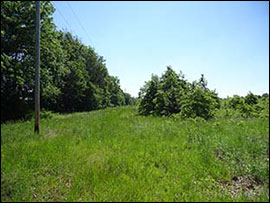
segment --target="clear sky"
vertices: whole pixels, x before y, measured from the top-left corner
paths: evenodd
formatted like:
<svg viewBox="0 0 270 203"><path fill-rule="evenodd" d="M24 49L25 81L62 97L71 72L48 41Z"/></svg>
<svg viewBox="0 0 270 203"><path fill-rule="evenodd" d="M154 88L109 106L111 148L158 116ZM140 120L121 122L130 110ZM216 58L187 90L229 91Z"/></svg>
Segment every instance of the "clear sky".
<svg viewBox="0 0 270 203"><path fill-rule="evenodd" d="M151 79L151 73L161 76L169 64L178 73L182 71L190 82L199 79L200 74L204 74L208 82L208 87L216 90L221 97L232 96L236 94L244 96L250 91L256 94L269 93L269 2L171 2L167 1L161 2L109 2L81 1L53 1L56 11L53 16L58 29L67 30L74 34L86 45L93 46L97 53L105 57L108 70L110 75L118 76L122 89L134 96L138 96L138 92L145 82Z"/></svg>

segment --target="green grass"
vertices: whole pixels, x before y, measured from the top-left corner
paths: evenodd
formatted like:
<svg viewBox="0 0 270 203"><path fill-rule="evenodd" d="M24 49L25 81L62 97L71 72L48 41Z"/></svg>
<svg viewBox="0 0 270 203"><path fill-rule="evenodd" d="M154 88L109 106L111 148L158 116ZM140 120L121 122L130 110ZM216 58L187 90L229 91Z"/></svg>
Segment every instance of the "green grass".
<svg viewBox="0 0 270 203"><path fill-rule="evenodd" d="M145 117L137 115L135 107L121 107L89 112L64 115L55 115L50 119L41 119L41 135L33 134L34 121L8 123L1 125L1 201L230 201L269 201L269 119L263 119L235 120L235 119L204 121L180 121L172 118L152 117ZM239 178L245 182L240 183Z"/></svg>

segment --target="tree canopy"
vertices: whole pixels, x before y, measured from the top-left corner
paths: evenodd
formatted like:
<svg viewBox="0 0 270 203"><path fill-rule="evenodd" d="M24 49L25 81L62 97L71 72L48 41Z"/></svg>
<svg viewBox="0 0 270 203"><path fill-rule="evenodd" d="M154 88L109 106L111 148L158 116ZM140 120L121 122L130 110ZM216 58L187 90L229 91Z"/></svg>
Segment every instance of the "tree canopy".
<svg viewBox="0 0 270 203"><path fill-rule="evenodd" d="M86 46L70 33L66 32L58 31L52 20L52 15L55 10L51 3L41 1L41 18L40 54L41 62L40 68L41 88L41 108L58 112L64 112L85 111L115 106L134 103L133 98L120 88L120 80L116 77L109 75L105 60L102 56L98 55L92 47ZM28 113L33 111L34 105L35 65L34 59L35 55L35 36L35 20L36 10L34 1L3 1L1 4L1 110L1 121L12 119L22 118Z"/></svg>

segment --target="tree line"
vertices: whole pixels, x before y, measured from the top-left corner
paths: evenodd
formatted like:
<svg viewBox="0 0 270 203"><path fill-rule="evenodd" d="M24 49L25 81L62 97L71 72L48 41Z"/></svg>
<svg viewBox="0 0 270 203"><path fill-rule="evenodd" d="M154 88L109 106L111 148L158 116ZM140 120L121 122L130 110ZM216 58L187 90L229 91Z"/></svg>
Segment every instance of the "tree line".
<svg viewBox="0 0 270 203"><path fill-rule="evenodd" d="M41 68L40 72L41 84L41 109L65 113L69 112L86 111L116 106L137 104L140 115L171 116L182 118L199 118L210 119L216 117L269 117L269 94L255 95L250 92L247 96L241 97L237 95L223 99L219 98L215 90L210 90L207 86L207 81L202 73L198 81L188 82L182 72L178 74L169 66L161 77L155 75L140 89L139 96L137 100L129 94L124 92L120 87L120 82L117 77L109 75L105 59L96 53L92 47L86 46L76 37L70 33L57 30L52 17L55 9L50 2L41 1L41 27L40 48ZM12 119L25 118L34 111L35 57L35 1L2 1L1 6L1 122Z"/></svg>
<svg viewBox="0 0 270 203"><path fill-rule="evenodd" d="M202 73L201 77L197 81L189 82L186 80L184 75L181 71L178 75L169 65L164 74L160 77L153 74L151 80L146 82L144 86L140 89L138 101L138 110L141 115L170 116L183 119L190 118L194 119L197 118L202 118L207 120L213 118L236 118L265 117L269 117L269 94L267 93L260 95L255 95L250 91L244 98L237 95L223 99L219 98L215 90L210 90L207 86L207 81Z"/></svg>
<svg viewBox="0 0 270 203"><path fill-rule="evenodd" d="M269 94L265 93L261 95L256 95L251 92L250 92L245 96L234 95L233 97L228 97L224 99L221 100L221 106L222 108L217 112L216 113L216 117L229 118L255 118L253 117L269 118Z"/></svg>
<svg viewBox="0 0 270 203"><path fill-rule="evenodd" d="M92 47L86 46L76 37L69 32L58 31L53 21L52 15L55 10L51 2L41 1L40 12L41 35L40 36L40 56L41 60L40 73L41 108L57 112L66 112L85 111L123 105L135 104L135 99L129 94L124 92L120 87L120 82L117 77L109 75L105 60L102 56L98 55ZM1 4L1 121L22 118L34 109L35 62L35 20L36 10L34 1L3 1Z"/></svg>

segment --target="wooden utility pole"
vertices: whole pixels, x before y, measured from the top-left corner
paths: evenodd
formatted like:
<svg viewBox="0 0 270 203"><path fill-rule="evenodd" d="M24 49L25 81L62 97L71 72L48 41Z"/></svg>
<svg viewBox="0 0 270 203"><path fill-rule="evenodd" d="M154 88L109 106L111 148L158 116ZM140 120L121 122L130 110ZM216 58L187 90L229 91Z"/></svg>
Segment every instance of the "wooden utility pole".
<svg viewBox="0 0 270 203"><path fill-rule="evenodd" d="M39 134L40 129L39 125L40 121L40 1L36 1L36 24L35 41L36 55L35 59L36 65L35 63L36 69L35 86L35 126L34 131L38 133Z"/></svg>

